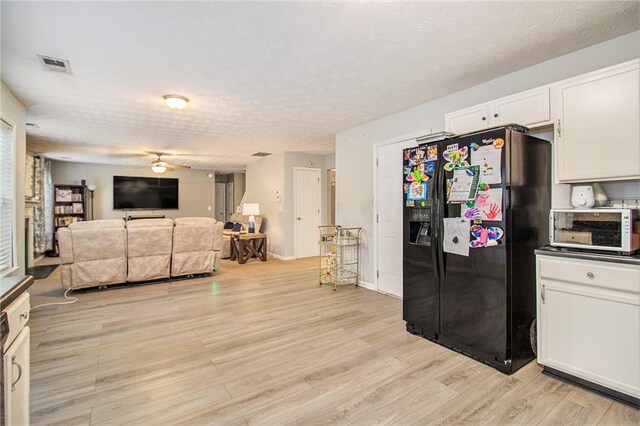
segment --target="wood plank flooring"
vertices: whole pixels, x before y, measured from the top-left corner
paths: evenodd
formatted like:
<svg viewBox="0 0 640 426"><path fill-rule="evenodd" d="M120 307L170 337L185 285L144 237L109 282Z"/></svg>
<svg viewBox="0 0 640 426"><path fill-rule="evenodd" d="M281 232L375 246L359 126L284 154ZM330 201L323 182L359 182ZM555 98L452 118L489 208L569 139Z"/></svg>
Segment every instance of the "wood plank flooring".
<svg viewBox="0 0 640 426"><path fill-rule="evenodd" d="M406 332L401 313L401 301L363 288L343 287L335 291L317 285L317 259L284 262L276 260L239 265L226 261L214 277L78 294L79 302L71 305L39 308L31 312L32 346L31 416L33 425L238 425L391 424L395 425L424 424L576 424L609 425L640 424L640 411L544 375L534 361L512 376L506 376L482 364ZM32 290L32 306L62 297L57 270L46 280L37 281Z"/></svg>

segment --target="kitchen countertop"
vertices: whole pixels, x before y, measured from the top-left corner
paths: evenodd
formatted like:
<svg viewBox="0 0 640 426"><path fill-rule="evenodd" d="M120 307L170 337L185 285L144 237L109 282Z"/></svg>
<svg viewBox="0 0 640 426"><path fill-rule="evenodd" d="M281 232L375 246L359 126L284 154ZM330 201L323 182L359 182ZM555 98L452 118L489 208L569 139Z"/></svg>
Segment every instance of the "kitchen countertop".
<svg viewBox="0 0 640 426"><path fill-rule="evenodd" d="M8 277L0 278L0 310L2 311L29 288L34 283L33 276L16 276L14 277Z"/></svg>
<svg viewBox="0 0 640 426"><path fill-rule="evenodd" d="M559 248L546 246L539 249L535 250L535 254L578 259L594 261L609 262L615 263L636 265L640 266L640 254L631 255L609 254L605 254Z"/></svg>

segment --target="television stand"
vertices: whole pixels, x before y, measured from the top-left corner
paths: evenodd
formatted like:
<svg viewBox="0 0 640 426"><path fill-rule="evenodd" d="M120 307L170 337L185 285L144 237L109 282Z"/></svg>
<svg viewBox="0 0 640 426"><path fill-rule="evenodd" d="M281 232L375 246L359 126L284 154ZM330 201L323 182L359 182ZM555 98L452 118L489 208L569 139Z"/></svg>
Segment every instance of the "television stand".
<svg viewBox="0 0 640 426"><path fill-rule="evenodd" d="M130 215L126 217L125 216L125 221L129 221L143 219L164 219L166 215L140 215L132 216L134 215Z"/></svg>

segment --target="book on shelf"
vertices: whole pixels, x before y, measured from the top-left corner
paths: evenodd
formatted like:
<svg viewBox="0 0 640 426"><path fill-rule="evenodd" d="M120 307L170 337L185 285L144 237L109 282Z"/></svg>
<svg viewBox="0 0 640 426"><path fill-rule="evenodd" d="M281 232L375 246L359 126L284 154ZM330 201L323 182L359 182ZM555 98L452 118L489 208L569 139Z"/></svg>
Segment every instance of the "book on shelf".
<svg viewBox="0 0 640 426"><path fill-rule="evenodd" d="M56 217L55 220L55 226L58 227L64 227L76 222L80 222L83 221L83 217L73 216L62 216L60 217Z"/></svg>
<svg viewBox="0 0 640 426"><path fill-rule="evenodd" d="M83 214L84 212L84 208L82 203L74 203L70 205L58 205L54 206L54 213L57 214Z"/></svg>
<svg viewBox="0 0 640 426"><path fill-rule="evenodd" d="M72 201L72 196L73 194L71 189L68 189L56 188L55 201L58 202L68 202Z"/></svg>

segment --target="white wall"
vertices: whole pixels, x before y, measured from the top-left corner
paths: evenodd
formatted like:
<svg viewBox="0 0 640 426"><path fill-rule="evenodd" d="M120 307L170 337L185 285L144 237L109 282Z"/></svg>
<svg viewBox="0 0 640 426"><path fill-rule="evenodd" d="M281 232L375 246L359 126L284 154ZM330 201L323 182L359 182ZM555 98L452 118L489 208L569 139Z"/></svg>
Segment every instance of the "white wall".
<svg viewBox="0 0 640 426"><path fill-rule="evenodd" d="M248 164L246 168L246 202L256 202L260 204L260 208L263 219L262 231L268 234L268 248L271 253L282 258L288 259L295 257L294 225L294 202L293 198L294 178L294 167L309 167L321 169L321 222L326 221L326 178L324 160L324 156L309 154L287 152L272 155ZM280 202L276 198L276 191L280 191Z"/></svg>
<svg viewBox="0 0 640 426"><path fill-rule="evenodd" d="M16 204L14 229L16 233L14 252L14 262L19 268L13 275L24 274L25 270L24 260L25 246L24 230L25 212L25 186L26 142L26 110L23 104L17 99L6 85L2 81L0 96L0 116L6 121L13 125L16 137L15 155L14 160L16 171L14 185Z"/></svg>
<svg viewBox="0 0 640 426"><path fill-rule="evenodd" d="M233 173L234 191L234 211L239 205L245 192L246 188L246 178L245 173Z"/></svg>
<svg viewBox="0 0 640 426"><path fill-rule="evenodd" d="M444 114L498 98L633 59L639 57L640 32L635 32L612 40L544 62L464 90L379 119L336 134L336 167L337 173L336 222L344 226L363 226L361 281L372 283L374 275L373 242L373 143L417 132L430 127L434 133L444 129Z"/></svg>
<svg viewBox="0 0 640 426"><path fill-rule="evenodd" d="M283 257L285 252L284 234L285 230L284 223L287 219L284 212L284 204L286 200L284 193L284 153L272 155L250 163L246 167L246 203L259 203L261 215L263 219L261 231L268 234L268 251L277 256ZM276 198L276 191L280 191L281 195L280 203Z"/></svg>
<svg viewBox="0 0 640 426"><path fill-rule="evenodd" d="M79 184L83 178L87 184L98 185L94 195L94 219L103 219L122 218L126 213L122 210L113 210L113 176L128 176L159 177L147 167L127 166L52 161L52 176L54 184ZM150 213L163 214L168 218L187 217L214 217L214 193L215 189L214 179L207 176L214 171L200 170L183 170L179 169L160 176L160 177L179 178L179 210L129 211L131 215ZM211 205L211 212L207 209Z"/></svg>

